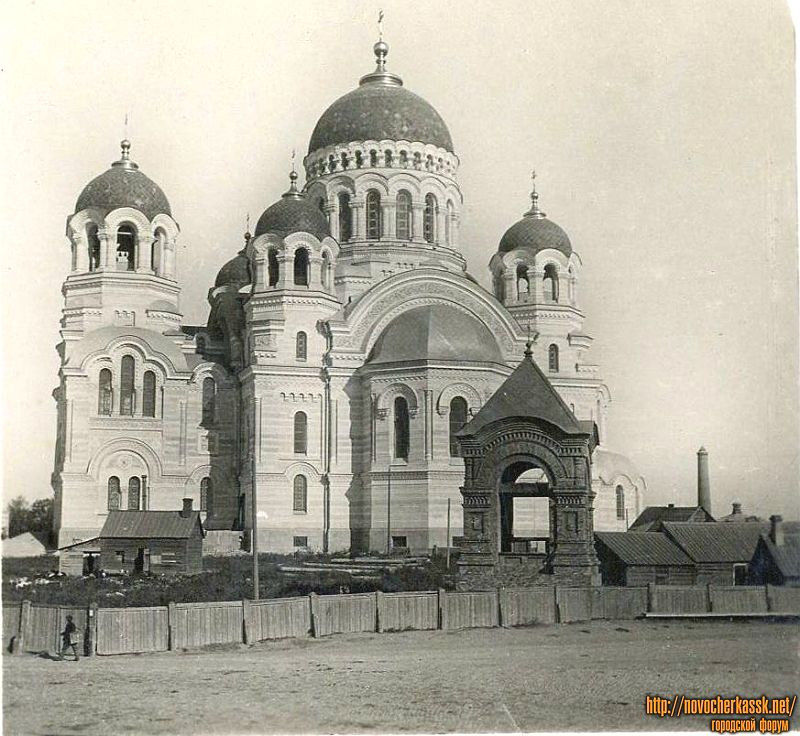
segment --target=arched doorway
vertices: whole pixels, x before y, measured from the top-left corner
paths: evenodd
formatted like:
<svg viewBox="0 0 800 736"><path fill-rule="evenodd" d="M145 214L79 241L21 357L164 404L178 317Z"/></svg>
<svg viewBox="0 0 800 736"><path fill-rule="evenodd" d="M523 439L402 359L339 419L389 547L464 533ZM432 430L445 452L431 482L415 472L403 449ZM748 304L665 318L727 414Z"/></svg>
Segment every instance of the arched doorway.
<svg viewBox="0 0 800 736"><path fill-rule="evenodd" d="M546 560L552 546L552 515L555 507L550 481L545 471L531 462L515 461L506 467L501 476L498 489L499 514L498 518L499 526L498 534L500 554L508 554L534 556Z"/></svg>

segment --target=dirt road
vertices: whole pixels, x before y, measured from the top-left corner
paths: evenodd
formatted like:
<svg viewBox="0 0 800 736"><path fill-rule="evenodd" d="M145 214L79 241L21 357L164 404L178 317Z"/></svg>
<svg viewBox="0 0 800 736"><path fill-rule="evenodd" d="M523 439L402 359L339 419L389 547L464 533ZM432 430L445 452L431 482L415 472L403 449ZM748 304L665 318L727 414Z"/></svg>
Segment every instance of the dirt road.
<svg viewBox="0 0 800 736"><path fill-rule="evenodd" d="M106 657L60 662L32 655L4 656L4 733L13 734L198 734L420 732L498 732L556 730L708 730L709 717L661 719L643 714L645 694L708 696L717 694L777 696L799 692L798 625L746 622L660 623L646 622L600 622L510 630L503 629L338 636L317 640L294 640L195 652Z"/></svg>

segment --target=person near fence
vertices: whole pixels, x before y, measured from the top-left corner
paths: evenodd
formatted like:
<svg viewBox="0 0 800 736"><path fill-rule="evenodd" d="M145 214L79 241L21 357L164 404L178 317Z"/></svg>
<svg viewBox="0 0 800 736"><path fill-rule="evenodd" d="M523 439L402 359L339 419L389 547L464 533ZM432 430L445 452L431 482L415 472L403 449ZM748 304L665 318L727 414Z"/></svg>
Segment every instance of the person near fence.
<svg viewBox="0 0 800 736"><path fill-rule="evenodd" d="M61 632L62 641L62 645L60 654L60 658L63 660L65 654L70 647L74 655L74 662L79 660L77 649L77 631L72 615L66 615L66 624L62 633Z"/></svg>

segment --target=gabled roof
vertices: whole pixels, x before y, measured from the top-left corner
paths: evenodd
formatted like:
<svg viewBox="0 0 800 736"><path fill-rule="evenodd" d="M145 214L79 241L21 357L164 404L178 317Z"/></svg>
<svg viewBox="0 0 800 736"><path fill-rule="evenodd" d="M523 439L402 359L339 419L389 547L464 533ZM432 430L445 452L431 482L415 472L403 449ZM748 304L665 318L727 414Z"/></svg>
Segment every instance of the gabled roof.
<svg viewBox="0 0 800 736"><path fill-rule="evenodd" d="M594 422L579 422L530 356L527 356L483 406L471 421L466 424L456 435L463 437L475 435L483 428L499 420L517 418L543 420L569 434L590 434L594 438Z"/></svg>
<svg viewBox="0 0 800 736"><path fill-rule="evenodd" d="M668 522L663 524L664 532L696 562L701 563L730 562L749 562L753 557L761 532L760 526L756 524L730 524L714 522L710 523L674 523Z"/></svg>
<svg viewBox="0 0 800 736"><path fill-rule="evenodd" d="M675 544L663 533L638 534L629 532L596 532L595 537L612 551L619 558L628 565L681 565L692 566L692 560Z"/></svg>
<svg viewBox="0 0 800 736"><path fill-rule="evenodd" d="M670 506L649 506L644 509L630 527L630 531L659 531L664 522L714 522L713 517L700 506L680 507Z"/></svg>
<svg viewBox="0 0 800 736"><path fill-rule="evenodd" d="M190 538L195 532L195 527L201 525L199 512L195 511L189 512L184 516L181 511L110 511L99 536L100 539L119 538Z"/></svg>
<svg viewBox="0 0 800 736"><path fill-rule="evenodd" d="M761 535L762 542L783 576L793 578L800 577L800 522L783 522L784 538L783 544L779 546L775 545L767 532Z"/></svg>

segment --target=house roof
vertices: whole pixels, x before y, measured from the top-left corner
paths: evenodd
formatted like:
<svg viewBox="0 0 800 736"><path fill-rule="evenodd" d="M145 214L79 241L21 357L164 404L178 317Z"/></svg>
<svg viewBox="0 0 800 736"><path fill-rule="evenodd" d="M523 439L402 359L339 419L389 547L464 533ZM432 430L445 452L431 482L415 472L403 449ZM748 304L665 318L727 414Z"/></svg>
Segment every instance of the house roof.
<svg viewBox="0 0 800 736"><path fill-rule="evenodd" d="M527 356L483 406L471 421L466 424L457 434L462 437L475 435L483 428L499 420L517 418L543 420L557 427L567 434L588 434L594 438L594 423L578 421L549 381L529 355Z"/></svg>
<svg viewBox="0 0 800 736"><path fill-rule="evenodd" d="M749 562L753 557L761 533L760 526L756 524L702 523L679 523L665 522L663 526L664 532L690 556L693 561L700 563L729 562Z"/></svg>
<svg viewBox="0 0 800 736"><path fill-rule="evenodd" d="M781 573L785 577L800 577L800 522L784 522L784 543L780 546L775 545L767 533L761 535L762 541Z"/></svg>
<svg viewBox="0 0 800 736"><path fill-rule="evenodd" d="M681 507L671 505L667 506L647 506L630 526L630 531L659 531L663 522L696 522L715 521L701 506Z"/></svg>
<svg viewBox="0 0 800 736"><path fill-rule="evenodd" d="M684 565L689 566L693 564L691 559L663 533L639 534L628 532L596 532L595 537L607 547L627 565Z"/></svg>
<svg viewBox="0 0 800 736"><path fill-rule="evenodd" d="M193 511L184 516L181 511L110 511L106 521L99 535L100 539L119 538L189 538L194 534L195 528L200 522L199 512Z"/></svg>

